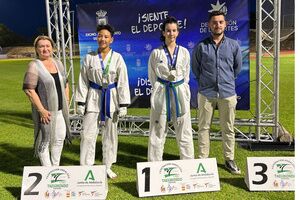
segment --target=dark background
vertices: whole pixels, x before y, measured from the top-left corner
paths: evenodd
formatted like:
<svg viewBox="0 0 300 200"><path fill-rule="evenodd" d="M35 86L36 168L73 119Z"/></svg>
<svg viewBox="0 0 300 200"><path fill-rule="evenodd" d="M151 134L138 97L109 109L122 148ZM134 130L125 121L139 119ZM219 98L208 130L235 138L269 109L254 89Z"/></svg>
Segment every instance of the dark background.
<svg viewBox="0 0 300 200"><path fill-rule="evenodd" d="M24 1L10 0L0 0L0 26L2 23L2 28L5 27L10 34L14 34L18 39L11 41L18 44L27 43L31 43L34 37L40 34L47 34L46 4L44 0L28 0ZM74 24L75 28L75 32L77 29L76 8L76 4L102 2L113 1L111 0L70 0L70 11L75 11L75 20ZM249 0L250 24L250 28L253 29L255 28L255 18L256 0ZM8 43L8 41L3 40L1 45L1 39L0 42L0 46L9 46L4 44L3 43ZM221 4L224 1L219 0ZM76 36L74 40L77 40Z"/></svg>

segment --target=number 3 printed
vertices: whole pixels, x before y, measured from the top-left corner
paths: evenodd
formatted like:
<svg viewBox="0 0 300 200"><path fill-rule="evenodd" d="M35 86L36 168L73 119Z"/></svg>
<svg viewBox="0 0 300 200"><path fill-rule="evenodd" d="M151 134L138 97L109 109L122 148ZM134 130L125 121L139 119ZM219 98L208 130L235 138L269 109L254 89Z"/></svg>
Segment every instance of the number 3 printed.
<svg viewBox="0 0 300 200"><path fill-rule="evenodd" d="M267 170L267 165L263 163L254 163L254 167L258 166L261 167L261 171L256 171L256 173L254 174L262 176L262 180L260 181L252 181L252 183L257 185L261 185L267 182L268 178L268 177L265 173Z"/></svg>

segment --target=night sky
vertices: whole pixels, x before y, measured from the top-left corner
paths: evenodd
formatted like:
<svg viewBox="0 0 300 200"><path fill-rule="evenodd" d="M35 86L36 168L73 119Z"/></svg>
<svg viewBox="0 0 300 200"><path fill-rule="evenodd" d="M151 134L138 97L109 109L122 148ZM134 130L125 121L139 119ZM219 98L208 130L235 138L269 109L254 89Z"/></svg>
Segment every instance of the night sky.
<svg viewBox="0 0 300 200"><path fill-rule="evenodd" d="M0 23L4 24L11 30L16 33L25 37L29 38L36 34L37 34L39 28L47 28L45 0L21 0L23 1L17 0L0 0ZM76 11L76 4L79 4L91 2L104 2L105 0L70 0L71 10ZM255 14L255 4L256 0L250 0L250 11ZM220 0L221 3L224 0ZM76 20L76 13L75 18Z"/></svg>

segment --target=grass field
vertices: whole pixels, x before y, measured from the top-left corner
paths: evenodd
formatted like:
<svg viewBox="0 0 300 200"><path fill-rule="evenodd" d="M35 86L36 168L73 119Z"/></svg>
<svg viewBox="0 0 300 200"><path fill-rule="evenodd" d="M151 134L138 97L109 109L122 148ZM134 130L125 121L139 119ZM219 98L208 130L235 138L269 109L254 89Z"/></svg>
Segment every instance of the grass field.
<svg viewBox="0 0 300 200"><path fill-rule="evenodd" d="M0 200L20 199L21 186L23 166L35 166L39 165L39 160L33 157L33 151L32 147L33 139L33 127L29 101L21 89L24 75L29 60L0 60L0 72L1 76L0 83L0 156L1 160L0 165ZM222 149L221 142L217 141L212 141L211 148L211 157L217 157L219 174L221 186L221 191L180 195L155 197L146 199L218 199L222 200L227 199L235 200L242 199L264 200L271 199L294 199L295 192L249 192L244 182L246 159L248 157L281 156L294 156L294 152L288 151L249 151L236 145L236 160L242 170L242 174L237 176L232 175L225 170L222 154ZM138 199L136 188L136 163L146 161L148 137L139 136L119 136L118 162L113 166L113 170L120 175L117 180L109 180L109 190L107 199ZM294 55L281 57L280 78L280 121L288 131L294 135ZM79 147L80 141L77 137L71 146L65 146L61 161L61 165L79 165ZM175 139L169 137L166 141L164 159L171 160L178 159L178 151ZM255 113L254 108L254 100L255 74L254 63L252 60L251 65L251 112L247 111L239 111L237 117L252 117L250 113ZM96 164L101 164L102 157L101 152L101 137L98 136L96 158ZM148 109L130 109L128 114L137 115L143 115L148 114ZM75 66L79 66L79 61L75 60ZM198 156L197 147L194 153ZM197 142L195 139L194 143L196 147Z"/></svg>

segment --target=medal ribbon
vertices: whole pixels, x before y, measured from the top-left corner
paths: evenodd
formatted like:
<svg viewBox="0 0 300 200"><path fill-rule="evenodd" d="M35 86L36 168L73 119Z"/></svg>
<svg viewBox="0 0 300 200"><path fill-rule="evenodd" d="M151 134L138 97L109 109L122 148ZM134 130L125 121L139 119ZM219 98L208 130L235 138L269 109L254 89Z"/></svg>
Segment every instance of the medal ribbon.
<svg viewBox="0 0 300 200"><path fill-rule="evenodd" d="M103 75L107 75L108 74L111 61L112 57L113 51L111 51L111 55L106 65L107 66L104 66L104 62L102 58L101 53L98 53L98 55L101 65L103 73Z"/></svg>
<svg viewBox="0 0 300 200"><path fill-rule="evenodd" d="M179 47L177 44L174 51L173 58L172 58L170 53L166 45L164 43L163 47L168 60L168 65L171 66L171 70L174 69L176 69L176 65L178 54Z"/></svg>

